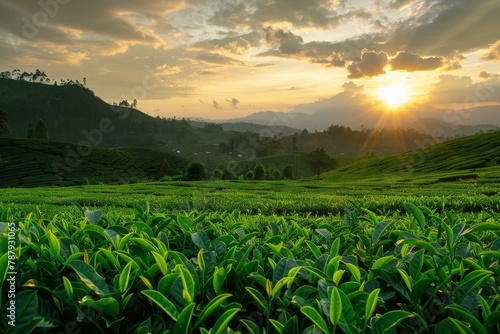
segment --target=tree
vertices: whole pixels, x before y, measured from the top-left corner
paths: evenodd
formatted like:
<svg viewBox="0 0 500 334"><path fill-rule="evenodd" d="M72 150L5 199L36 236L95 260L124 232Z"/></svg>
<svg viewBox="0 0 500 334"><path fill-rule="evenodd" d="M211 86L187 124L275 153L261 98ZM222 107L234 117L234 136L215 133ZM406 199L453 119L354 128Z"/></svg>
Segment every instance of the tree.
<svg viewBox="0 0 500 334"><path fill-rule="evenodd" d="M136 109L137 107L138 102L135 98L132 103L131 102L130 107Z"/></svg>
<svg viewBox="0 0 500 334"><path fill-rule="evenodd" d="M42 119L39 119L34 130L33 137L34 138L39 139L48 140L48 129L45 123Z"/></svg>
<svg viewBox="0 0 500 334"><path fill-rule="evenodd" d="M188 165L187 170L187 179L190 181L197 181L202 180L207 177L206 176L206 171L204 166L203 163L199 162L192 162Z"/></svg>
<svg viewBox="0 0 500 334"><path fill-rule="evenodd" d="M337 161L331 157L325 152L324 148L319 148L305 155L305 162L309 167L313 173L317 174L318 178L322 172L327 171L334 169L337 165Z"/></svg>
<svg viewBox="0 0 500 334"><path fill-rule="evenodd" d="M254 178L258 180L260 180L264 178L265 176L265 169L263 165L261 163L254 168Z"/></svg>
<svg viewBox="0 0 500 334"><path fill-rule="evenodd" d="M10 137L12 133L12 130L8 119L8 115L6 111L2 109L0 109L0 137Z"/></svg>
<svg viewBox="0 0 500 334"><path fill-rule="evenodd" d="M27 134L27 138L34 138L34 135L35 129L34 125L31 121L28 126Z"/></svg>
<svg viewBox="0 0 500 334"><path fill-rule="evenodd" d="M288 165L283 169L282 174L285 179L293 179L293 167L292 165Z"/></svg>

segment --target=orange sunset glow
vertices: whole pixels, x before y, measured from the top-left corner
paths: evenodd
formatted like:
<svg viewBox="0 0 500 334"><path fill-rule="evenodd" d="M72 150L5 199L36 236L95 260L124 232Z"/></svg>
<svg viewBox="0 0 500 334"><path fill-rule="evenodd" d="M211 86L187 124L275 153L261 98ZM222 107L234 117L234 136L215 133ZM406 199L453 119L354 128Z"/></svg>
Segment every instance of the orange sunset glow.
<svg viewBox="0 0 500 334"><path fill-rule="evenodd" d="M151 116L200 118L217 120L241 118L258 112L271 111L312 115L320 111L331 110L330 119L315 121L324 127L337 123L357 127L369 108L395 111L404 108L426 117L442 118L445 105L456 109L480 106L498 106L500 102L500 36L500 2L496 0L467 1L463 0L383 0L379 1L341 0L290 1L284 0L243 0L101 1L8 1L0 3L0 65L4 70L18 68L33 70L40 67L54 80L86 78L89 87L106 102L137 99L139 108Z"/></svg>

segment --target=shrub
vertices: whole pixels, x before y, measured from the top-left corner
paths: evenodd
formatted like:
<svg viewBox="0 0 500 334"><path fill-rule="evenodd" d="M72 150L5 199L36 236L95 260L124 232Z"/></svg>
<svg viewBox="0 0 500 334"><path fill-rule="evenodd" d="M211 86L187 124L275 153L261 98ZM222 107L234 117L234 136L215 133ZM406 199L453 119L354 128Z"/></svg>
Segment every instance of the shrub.
<svg viewBox="0 0 500 334"><path fill-rule="evenodd" d="M253 172L254 174L254 178L258 180L260 180L264 178L266 173L265 174L265 169L263 165L261 164L260 164L255 167Z"/></svg>
<svg viewBox="0 0 500 334"><path fill-rule="evenodd" d="M188 165L187 170L187 179L190 181L197 181L202 180L207 177L206 176L206 172L203 163L199 162L192 162Z"/></svg>
<svg viewBox="0 0 500 334"><path fill-rule="evenodd" d="M293 166L289 165L283 169L282 174L285 179L293 179Z"/></svg>
<svg viewBox="0 0 500 334"><path fill-rule="evenodd" d="M246 179L250 179L248 180L254 179L254 172L251 170L249 170L246 174Z"/></svg>
<svg viewBox="0 0 500 334"><path fill-rule="evenodd" d="M279 170L278 169L274 169L272 172L272 178L276 180L281 179L281 174Z"/></svg>
<svg viewBox="0 0 500 334"><path fill-rule="evenodd" d="M212 174L214 178L218 179L222 179L222 175L223 175L221 170L219 169L215 169Z"/></svg>

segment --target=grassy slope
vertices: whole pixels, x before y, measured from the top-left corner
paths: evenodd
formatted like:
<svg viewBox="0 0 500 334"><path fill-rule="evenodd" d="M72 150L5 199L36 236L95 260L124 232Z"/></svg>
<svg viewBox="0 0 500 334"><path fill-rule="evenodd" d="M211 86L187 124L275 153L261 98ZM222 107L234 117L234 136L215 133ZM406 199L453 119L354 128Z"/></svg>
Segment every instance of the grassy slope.
<svg viewBox="0 0 500 334"><path fill-rule="evenodd" d="M0 187L25 187L59 185L74 185L90 183L120 183L143 179L152 179L167 175L174 175L185 168L188 161L180 157L156 151L139 148L132 148L112 149L40 140L24 139L0 138Z"/></svg>
<svg viewBox="0 0 500 334"><path fill-rule="evenodd" d="M325 174L324 178L328 180L351 180L373 178L391 178L398 181L425 180L432 182L444 182L469 179L478 179L482 175L490 175L487 167L494 167L500 164L500 131L486 133L457 139L429 146L399 155L362 159L337 170Z"/></svg>

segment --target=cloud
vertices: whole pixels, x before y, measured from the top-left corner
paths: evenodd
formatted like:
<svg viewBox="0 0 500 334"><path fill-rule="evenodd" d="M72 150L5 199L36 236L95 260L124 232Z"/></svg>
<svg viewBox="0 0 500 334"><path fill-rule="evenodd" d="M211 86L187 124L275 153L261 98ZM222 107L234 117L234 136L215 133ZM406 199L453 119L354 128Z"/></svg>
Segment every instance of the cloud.
<svg viewBox="0 0 500 334"><path fill-rule="evenodd" d="M226 100L232 107L236 109L240 101L235 98L230 99L232 100L226 99Z"/></svg>
<svg viewBox="0 0 500 334"><path fill-rule="evenodd" d="M500 61L500 40L499 40L495 43L490 45L486 53L483 54L480 58L481 60L488 61Z"/></svg>
<svg viewBox="0 0 500 334"><path fill-rule="evenodd" d="M252 13L252 19L262 24L282 24L286 23L298 28L313 28L328 29L336 27L340 24L340 18L331 0L324 0L292 1L286 0L275 0L271 1L265 0L256 0L255 3L256 10Z"/></svg>
<svg viewBox="0 0 500 334"><path fill-rule="evenodd" d="M212 107L216 109L223 109L223 107L215 100L213 100L213 104Z"/></svg>
<svg viewBox="0 0 500 334"><path fill-rule="evenodd" d="M326 58L314 58L310 60L311 63L315 63L322 64L328 67L343 67L346 65L346 61L344 60L344 56L342 52L333 52Z"/></svg>
<svg viewBox="0 0 500 334"><path fill-rule="evenodd" d="M228 28L233 29L240 26L248 26L251 14L247 10L244 2L235 4L225 3L218 5L218 9L214 12L213 16L208 19L207 22L214 25Z"/></svg>
<svg viewBox="0 0 500 334"><path fill-rule="evenodd" d="M378 76L386 73L385 67L387 66L388 62L388 56L386 52L381 52L369 51L365 49L362 53L361 58L357 60L350 64L347 68L349 73L347 77L353 79L358 78Z"/></svg>
<svg viewBox="0 0 500 334"><path fill-rule="evenodd" d="M395 24L387 36L387 41L379 47L383 50L391 53L401 50L418 54L440 56L447 56L456 50L463 53L483 48L485 44L492 43L498 40L498 17L500 17L500 2L496 0L481 0L477 1L459 0L443 0L429 6L423 15L404 20Z"/></svg>
<svg viewBox="0 0 500 334"><path fill-rule="evenodd" d="M223 52L225 51L236 55L240 55L252 48L258 47L261 45L262 35L259 31L255 31L249 33L236 36L232 36L220 39L209 39L198 42L192 45L190 48L196 50L202 50Z"/></svg>
<svg viewBox="0 0 500 334"><path fill-rule="evenodd" d="M273 27L269 26L265 30L265 37L267 43L277 45L277 49L281 55L296 54L300 53L302 50L303 41L302 37L294 34L290 31L285 31L281 29L275 30Z"/></svg>
<svg viewBox="0 0 500 334"><path fill-rule="evenodd" d="M241 65L245 65L245 63L236 59L218 54L216 53L204 53L197 56L196 59L207 63L221 65L228 65L232 66Z"/></svg>
<svg viewBox="0 0 500 334"><path fill-rule="evenodd" d="M479 74L479 76L480 78L485 79L496 78L500 78L500 74L494 73L489 73L484 71Z"/></svg>
<svg viewBox="0 0 500 334"><path fill-rule="evenodd" d="M454 103L466 105L473 105L477 103L492 102L500 102L500 78L493 76L489 76L489 80L484 82L474 82L469 76L460 76L445 74L439 76L439 81L432 85L428 95L431 103L445 104ZM484 71L484 75L488 76Z"/></svg>
<svg viewBox="0 0 500 334"><path fill-rule="evenodd" d="M169 76L175 74L181 73L182 71L181 67L179 66L170 66L166 64L164 64L155 68L156 73L162 76Z"/></svg>
<svg viewBox="0 0 500 334"><path fill-rule="evenodd" d="M400 51L396 55L390 62L392 70L402 70L410 72L419 71L425 71L434 70L443 66L443 57L432 57L424 58L414 54L408 52Z"/></svg>

